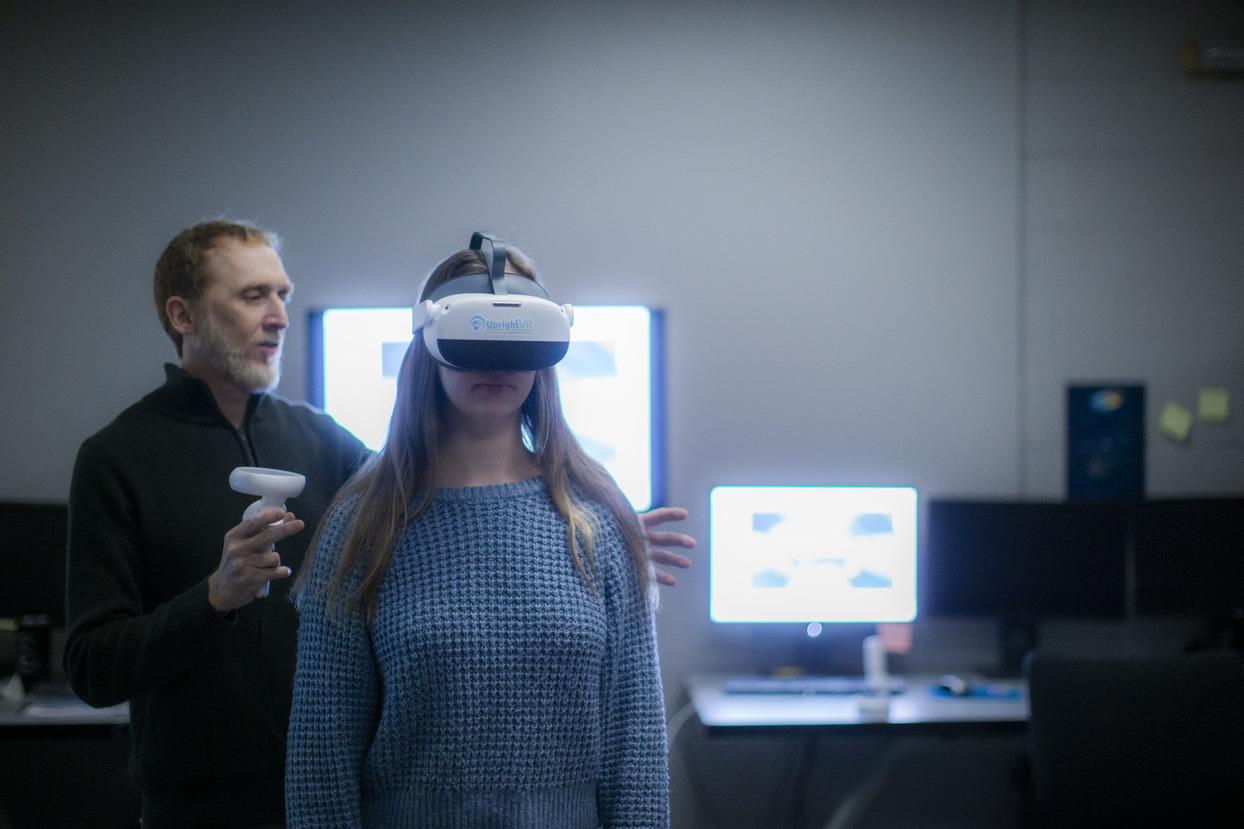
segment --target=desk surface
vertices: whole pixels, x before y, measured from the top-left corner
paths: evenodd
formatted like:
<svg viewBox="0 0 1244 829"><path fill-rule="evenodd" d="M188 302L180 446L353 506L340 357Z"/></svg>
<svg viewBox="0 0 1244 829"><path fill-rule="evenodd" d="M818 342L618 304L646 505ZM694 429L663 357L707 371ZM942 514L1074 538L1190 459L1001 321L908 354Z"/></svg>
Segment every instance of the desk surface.
<svg viewBox="0 0 1244 829"><path fill-rule="evenodd" d="M0 727L95 726L126 726L129 722L129 703L99 709L93 708L76 698L68 688L57 685L45 686L36 685L23 700L0 697Z"/></svg>
<svg viewBox="0 0 1244 829"><path fill-rule="evenodd" d="M811 695L726 693L722 688L724 676L693 676L687 685L698 718L710 730L733 733L757 729L783 730L816 728L831 730L854 731L866 728L945 731L949 734L975 730L1016 731L1025 729L1029 715L1027 694L1021 680L991 681L988 686L1004 694L996 697L944 695L938 692L939 678L907 678L904 692L890 695L888 710L878 713L870 712L859 696L848 694L819 694Z"/></svg>

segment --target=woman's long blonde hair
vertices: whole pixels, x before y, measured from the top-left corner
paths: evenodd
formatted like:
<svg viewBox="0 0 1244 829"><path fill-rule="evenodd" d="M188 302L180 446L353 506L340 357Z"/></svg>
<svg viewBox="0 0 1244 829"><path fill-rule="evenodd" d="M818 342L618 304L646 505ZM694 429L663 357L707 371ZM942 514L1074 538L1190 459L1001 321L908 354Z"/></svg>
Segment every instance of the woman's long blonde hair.
<svg viewBox="0 0 1244 829"><path fill-rule="evenodd" d="M324 521L341 502L357 496L346 541L324 599L330 607L362 612L370 622L374 614L377 592L389 564L395 539L403 528L427 509L436 491L444 407L448 405L435 362L418 334L407 350L399 372L396 400L385 445L343 486L325 513ZM581 575L591 585L589 570L593 565L594 517L578 496L600 503L619 525L637 571L643 596L651 585L645 539L636 514L610 474L582 450L563 417L555 368L537 370L533 387L520 412L523 432L557 509L569 524L567 551ZM446 282L458 276L488 272L485 257L479 250L463 250L448 257L429 273L420 294L421 301ZM305 583L324 523L322 519L293 592L300 602L307 600ZM508 269L539 282L533 267L523 254L511 247L507 252ZM362 581L347 594L344 585L361 561L364 568ZM581 537L587 561L580 557L576 540ZM411 501L418 492L422 494L412 511Z"/></svg>

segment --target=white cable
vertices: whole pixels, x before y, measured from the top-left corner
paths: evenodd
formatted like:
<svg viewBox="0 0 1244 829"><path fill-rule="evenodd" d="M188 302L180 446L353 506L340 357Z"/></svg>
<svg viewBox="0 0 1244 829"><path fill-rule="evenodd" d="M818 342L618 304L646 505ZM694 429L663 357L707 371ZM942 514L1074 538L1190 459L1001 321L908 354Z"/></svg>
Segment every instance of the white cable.
<svg viewBox="0 0 1244 829"><path fill-rule="evenodd" d="M689 701L671 717L667 725L667 750L672 749L673 745L682 726L695 710L693 702Z"/></svg>

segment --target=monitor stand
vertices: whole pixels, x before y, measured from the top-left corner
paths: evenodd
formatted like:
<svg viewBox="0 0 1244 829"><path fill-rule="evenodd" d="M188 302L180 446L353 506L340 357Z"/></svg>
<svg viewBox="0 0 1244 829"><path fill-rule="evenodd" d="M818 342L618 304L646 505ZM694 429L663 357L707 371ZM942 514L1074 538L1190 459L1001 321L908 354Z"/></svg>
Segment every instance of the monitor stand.
<svg viewBox="0 0 1244 829"><path fill-rule="evenodd" d="M1244 657L1244 615L1239 611L1230 614L1212 615L1206 620L1202 635L1189 642L1184 650L1190 652L1230 649Z"/></svg>
<svg viewBox="0 0 1244 829"><path fill-rule="evenodd" d="M1036 648L1039 639L1037 621L1028 619L1022 620L1004 618L999 621L998 638L998 663L993 669L985 671L987 675L997 678L1010 678L1022 676L1026 655Z"/></svg>

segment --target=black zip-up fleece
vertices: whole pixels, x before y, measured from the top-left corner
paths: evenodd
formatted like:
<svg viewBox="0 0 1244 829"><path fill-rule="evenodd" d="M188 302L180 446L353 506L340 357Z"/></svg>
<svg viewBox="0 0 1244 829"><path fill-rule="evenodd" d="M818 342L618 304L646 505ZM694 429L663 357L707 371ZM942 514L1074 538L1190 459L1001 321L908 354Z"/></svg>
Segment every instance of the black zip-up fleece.
<svg viewBox="0 0 1244 829"><path fill-rule="evenodd" d="M132 743L131 774L143 794L145 826L242 826L283 820L284 761L296 650L297 612L288 598L289 579L273 582L270 595L229 614L218 614L208 603L208 579L221 560L224 534L239 522L254 496L233 492L227 479L236 466L265 466L302 473L307 479L303 492L286 505L308 528L276 545L283 562L298 572L311 537L332 497L366 455L366 446L326 414L267 392L252 394L241 430L235 429L220 411L206 384L173 365L166 365L167 381L80 446L70 491L65 671L76 694L95 707L130 701Z"/></svg>

